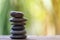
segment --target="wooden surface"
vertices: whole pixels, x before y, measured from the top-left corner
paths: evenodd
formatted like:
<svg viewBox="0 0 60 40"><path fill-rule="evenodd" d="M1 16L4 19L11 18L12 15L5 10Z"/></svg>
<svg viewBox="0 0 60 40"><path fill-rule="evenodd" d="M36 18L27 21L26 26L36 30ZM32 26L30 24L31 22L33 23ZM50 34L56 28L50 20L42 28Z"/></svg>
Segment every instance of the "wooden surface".
<svg viewBox="0 0 60 40"><path fill-rule="evenodd" d="M60 36L28 36L27 39L23 39L24 40L60 40ZM10 39L10 36L0 36L0 40L18 40L16 39ZM21 40L22 40L22 39L18 39Z"/></svg>

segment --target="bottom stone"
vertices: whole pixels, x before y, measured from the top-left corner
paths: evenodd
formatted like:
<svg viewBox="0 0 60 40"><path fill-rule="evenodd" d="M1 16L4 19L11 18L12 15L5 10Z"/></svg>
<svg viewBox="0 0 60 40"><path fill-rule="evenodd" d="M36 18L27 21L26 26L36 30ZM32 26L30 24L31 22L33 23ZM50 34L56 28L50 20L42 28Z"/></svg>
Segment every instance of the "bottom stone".
<svg viewBox="0 0 60 40"><path fill-rule="evenodd" d="M14 35L16 36L12 36L9 38L14 39L26 39L26 35L18 35L20 36Z"/></svg>

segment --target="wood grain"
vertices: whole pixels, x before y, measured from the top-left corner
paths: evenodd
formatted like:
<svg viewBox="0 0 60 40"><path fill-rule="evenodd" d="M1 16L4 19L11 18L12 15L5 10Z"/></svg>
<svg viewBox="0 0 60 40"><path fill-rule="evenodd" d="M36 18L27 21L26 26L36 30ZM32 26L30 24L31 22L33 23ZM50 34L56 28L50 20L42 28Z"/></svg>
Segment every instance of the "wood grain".
<svg viewBox="0 0 60 40"><path fill-rule="evenodd" d="M28 36L27 39L10 39L10 36L0 36L0 40L60 40L60 36Z"/></svg>

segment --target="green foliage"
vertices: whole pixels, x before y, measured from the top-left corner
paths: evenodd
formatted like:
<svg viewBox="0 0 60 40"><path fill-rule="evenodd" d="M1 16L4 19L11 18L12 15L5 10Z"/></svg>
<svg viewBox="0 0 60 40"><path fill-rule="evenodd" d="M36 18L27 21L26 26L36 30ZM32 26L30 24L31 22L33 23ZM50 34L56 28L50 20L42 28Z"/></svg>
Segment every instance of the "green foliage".
<svg viewBox="0 0 60 40"><path fill-rule="evenodd" d="M11 9L10 5L10 1L8 0L0 0L1 1L0 4L1 2L0 8L1 6L0 11L0 33L1 35L5 35L9 34L9 30L10 26L9 28L10 24L9 26L9 20L8 22L9 18L9 13Z"/></svg>

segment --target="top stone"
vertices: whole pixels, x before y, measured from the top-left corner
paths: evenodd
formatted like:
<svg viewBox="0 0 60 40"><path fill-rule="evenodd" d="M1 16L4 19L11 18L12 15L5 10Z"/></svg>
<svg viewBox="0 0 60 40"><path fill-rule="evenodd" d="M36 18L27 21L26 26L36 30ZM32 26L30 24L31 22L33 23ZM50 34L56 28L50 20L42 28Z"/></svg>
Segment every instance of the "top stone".
<svg viewBox="0 0 60 40"><path fill-rule="evenodd" d="M12 11L10 12L12 17L18 18L22 18L24 16L22 12L14 11Z"/></svg>

